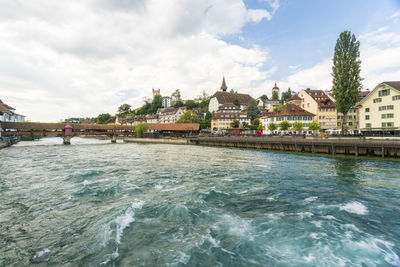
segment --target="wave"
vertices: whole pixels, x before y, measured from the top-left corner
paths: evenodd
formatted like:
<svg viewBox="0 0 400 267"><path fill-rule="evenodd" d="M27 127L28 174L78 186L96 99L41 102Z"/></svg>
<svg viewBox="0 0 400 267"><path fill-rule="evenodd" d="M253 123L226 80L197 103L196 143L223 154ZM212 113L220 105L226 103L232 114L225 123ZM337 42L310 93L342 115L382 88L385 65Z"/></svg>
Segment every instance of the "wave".
<svg viewBox="0 0 400 267"><path fill-rule="evenodd" d="M360 215L365 215L368 213L368 209L362 204L360 202L354 201L355 202L348 203L339 207L340 210L343 210L349 213L352 213Z"/></svg>

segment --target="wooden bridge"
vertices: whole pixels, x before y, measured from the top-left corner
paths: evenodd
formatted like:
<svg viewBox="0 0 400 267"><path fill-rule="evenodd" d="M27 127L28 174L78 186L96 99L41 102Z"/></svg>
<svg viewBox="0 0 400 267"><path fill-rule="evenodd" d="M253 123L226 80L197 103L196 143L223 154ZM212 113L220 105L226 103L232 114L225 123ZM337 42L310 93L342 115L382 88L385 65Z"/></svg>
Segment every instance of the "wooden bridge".
<svg viewBox="0 0 400 267"><path fill-rule="evenodd" d="M33 141L34 136L54 136L63 137L64 141L64 144L69 144L72 137L77 136L97 136L101 135L109 136L113 142L116 142L116 136L133 136L134 134L133 126L109 124L81 124L59 123L43 123L21 122L0 122L0 126L3 130L1 134L3 136L31 136Z"/></svg>

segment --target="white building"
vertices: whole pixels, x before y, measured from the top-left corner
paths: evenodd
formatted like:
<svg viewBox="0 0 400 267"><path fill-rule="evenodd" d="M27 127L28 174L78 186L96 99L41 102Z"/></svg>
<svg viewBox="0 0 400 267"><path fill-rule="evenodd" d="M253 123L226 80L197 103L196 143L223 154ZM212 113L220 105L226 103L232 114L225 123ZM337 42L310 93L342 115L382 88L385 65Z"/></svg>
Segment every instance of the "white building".
<svg viewBox="0 0 400 267"><path fill-rule="evenodd" d="M389 82L383 82L378 85L366 96L360 101L357 107L359 108L359 123L360 131L364 134L384 133L399 135L400 133L400 81L393 81Z"/></svg>
<svg viewBox="0 0 400 267"><path fill-rule="evenodd" d="M278 126L277 132L280 132L279 126L281 122L286 121L290 124L288 131L295 131L292 129L294 122L299 122L303 123L303 131L308 131L308 124L314 120L315 114L309 112L303 109L296 105L292 104L285 104L279 111L262 113L259 117L260 117L260 121L264 127L264 133L268 134L272 133L268 128L269 124L274 123Z"/></svg>
<svg viewBox="0 0 400 267"><path fill-rule="evenodd" d="M167 108L172 106L172 98L169 96L163 96L162 99L162 107Z"/></svg>
<svg viewBox="0 0 400 267"><path fill-rule="evenodd" d="M253 101L253 99L250 95L246 94L233 93L227 92L227 87L225 81L224 77L223 80L221 87L221 91L217 91L211 98L209 104L209 112L217 112L223 104L234 104L239 106L242 111L247 108L247 107L252 99Z"/></svg>

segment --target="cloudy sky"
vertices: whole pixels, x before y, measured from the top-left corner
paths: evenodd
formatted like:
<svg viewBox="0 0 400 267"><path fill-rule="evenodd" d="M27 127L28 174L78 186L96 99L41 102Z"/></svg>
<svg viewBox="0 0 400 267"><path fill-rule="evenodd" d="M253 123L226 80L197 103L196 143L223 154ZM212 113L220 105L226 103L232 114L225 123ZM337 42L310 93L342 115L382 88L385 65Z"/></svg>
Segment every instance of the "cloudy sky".
<svg viewBox="0 0 400 267"><path fill-rule="evenodd" d="M128 103L135 107L141 106L145 97L151 97L151 88L160 88L163 95L170 95L175 89L180 88L184 99L197 97L204 90L211 95L220 87L222 76L226 77L228 87L255 97L265 93L270 95L275 80L281 89L291 88L296 91L307 87L326 90L331 87L331 72L333 51L336 40L341 31L348 30L353 32L361 42L362 73L364 88L373 88L377 83L387 80L400 80L400 0L341 0L331 1L309 0L305 1L285 0L90 0L83 1L24 0L0 0L0 100L14 107L31 121L57 121L71 116L92 117L105 112L114 114L120 104Z"/></svg>

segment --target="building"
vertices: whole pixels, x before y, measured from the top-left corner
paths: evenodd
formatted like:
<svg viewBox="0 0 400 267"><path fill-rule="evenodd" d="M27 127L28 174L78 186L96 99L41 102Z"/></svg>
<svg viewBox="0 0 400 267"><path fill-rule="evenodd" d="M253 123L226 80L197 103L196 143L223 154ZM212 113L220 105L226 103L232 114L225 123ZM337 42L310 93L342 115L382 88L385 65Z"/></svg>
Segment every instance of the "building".
<svg viewBox="0 0 400 267"><path fill-rule="evenodd" d="M278 107L282 105L282 103L280 100L276 100L264 99L260 97L255 100L258 101L258 107L260 110L264 110L272 112L274 108Z"/></svg>
<svg viewBox="0 0 400 267"><path fill-rule="evenodd" d="M241 109L237 106L233 104L229 103L225 104L223 104L211 120L211 126L212 130L216 131L220 133L221 133L223 129L231 128L231 123L235 120L239 121L239 127L243 127L245 122L249 125L251 121L247 114L241 111Z"/></svg>
<svg viewBox="0 0 400 267"><path fill-rule="evenodd" d="M159 94L159 96L160 94L161 96L160 89L154 89L153 87L152 92L153 98L154 100L155 95Z"/></svg>
<svg viewBox="0 0 400 267"><path fill-rule="evenodd" d="M302 103L302 99L297 95L293 95L292 97L287 100L285 104L293 104L298 106L301 107Z"/></svg>
<svg viewBox="0 0 400 267"><path fill-rule="evenodd" d="M162 99L162 107L167 108L172 106L172 98L169 96L163 96Z"/></svg>
<svg viewBox="0 0 400 267"><path fill-rule="evenodd" d="M383 82L379 84L366 96L360 101L357 107L359 108L359 127L361 132L366 135L383 134L400 135L400 81L390 81L388 82Z"/></svg>
<svg viewBox="0 0 400 267"><path fill-rule="evenodd" d="M298 96L302 99L301 108L311 113L316 114L316 120L320 125L322 131L333 132L338 132L337 120L338 121L337 117L337 113L335 103L323 90L318 90L304 89L299 92Z"/></svg>
<svg viewBox="0 0 400 267"><path fill-rule="evenodd" d="M271 99L273 99L274 94L277 94L278 98L279 101L280 97L280 89L281 88L277 87L276 81L275 84L273 88L272 89L272 95Z"/></svg>
<svg viewBox="0 0 400 267"><path fill-rule="evenodd" d="M122 117L116 117L116 119L115 124L120 125L136 125L142 123L146 123L146 116L144 115L134 115L136 116Z"/></svg>
<svg viewBox="0 0 400 267"><path fill-rule="evenodd" d="M250 102L253 98L250 95L246 94L233 93L227 92L227 88L226 83L224 77L222 83L221 87L221 91L217 91L210 99L209 106L209 112L217 112L223 104L234 104L236 103L239 106L242 111L246 109Z"/></svg>
<svg viewBox="0 0 400 267"><path fill-rule="evenodd" d="M15 113L15 108L12 107L4 103L0 100L0 121L7 122L21 122L25 121L25 116Z"/></svg>
<svg viewBox="0 0 400 267"><path fill-rule="evenodd" d="M167 108L162 108L158 109L157 113L158 115L158 123L176 123L179 119L187 110L187 109L184 105L183 107L175 108L171 107Z"/></svg>
<svg viewBox="0 0 400 267"><path fill-rule="evenodd" d="M269 124L274 123L278 126L277 132L279 130L279 124L284 121L287 121L290 125L289 132L294 130L290 130L295 122L299 122L303 123L303 127L304 131L308 131L308 124L314 120L315 114L309 112L294 104L289 103L283 106L279 111L273 112L264 112L259 115L260 121L264 127L266 133L272 133L268 128Z"/></svg>

